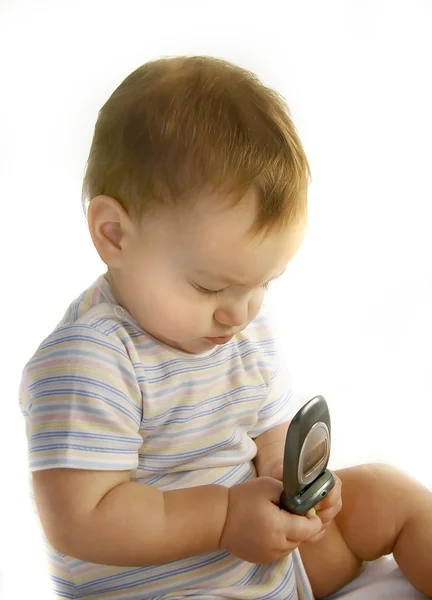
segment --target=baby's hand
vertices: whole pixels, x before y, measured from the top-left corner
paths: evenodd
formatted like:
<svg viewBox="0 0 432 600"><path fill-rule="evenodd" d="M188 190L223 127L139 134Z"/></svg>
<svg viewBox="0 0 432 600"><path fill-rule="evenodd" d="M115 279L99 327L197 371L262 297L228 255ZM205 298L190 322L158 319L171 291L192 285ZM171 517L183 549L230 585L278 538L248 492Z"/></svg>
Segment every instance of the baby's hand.
<svg viewBox="0 0 432 600"><path fill-rule="evenodd" d="M308 542L313 542L317 541L323 537L325 531L332 521L340 511L342 507L341 488L341 480L333 473L335 480L335 485L324 500L315 505L314 509L317 515L323 524L322 531L315 536L309 539ZM260 476L269 476L282 481L283 479L283 460L279 458L280 459L273 459L264 465L260 472Z"/></svg>
<svg viewBox="0 0 432 600"><path fill-rule="evenodd" d="M230 488L227 514L224 528L221 536L220 547L248 562L262 564L268 563L286 556L302 543L312 538L321 532L322 524L319 518L314 514L307 516L301 516L293 515L279 508L279 501L282 490L282 484L277 480L267 477L261 477L234 486Z"/></svg>

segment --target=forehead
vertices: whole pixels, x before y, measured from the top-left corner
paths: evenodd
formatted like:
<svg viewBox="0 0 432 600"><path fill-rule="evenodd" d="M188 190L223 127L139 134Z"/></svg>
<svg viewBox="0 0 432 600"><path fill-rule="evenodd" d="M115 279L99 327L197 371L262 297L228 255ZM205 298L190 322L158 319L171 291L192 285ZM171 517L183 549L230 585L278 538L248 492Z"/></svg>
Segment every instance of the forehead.
<svg viewBox="0 0 432 600"><path fill-rule="evenodd" d="M212 194L202 197L190 211L185 211L176 216L176 229L171 240L179 258L189 268L214 272L247 284L259 282L278 275L292 258L300 246L304 236L305 226L301 224L279 231L270 232L266 235L251 235L250 231L255 221L257 202L252 190L235 206L229 205L227 198Z"/></svg>

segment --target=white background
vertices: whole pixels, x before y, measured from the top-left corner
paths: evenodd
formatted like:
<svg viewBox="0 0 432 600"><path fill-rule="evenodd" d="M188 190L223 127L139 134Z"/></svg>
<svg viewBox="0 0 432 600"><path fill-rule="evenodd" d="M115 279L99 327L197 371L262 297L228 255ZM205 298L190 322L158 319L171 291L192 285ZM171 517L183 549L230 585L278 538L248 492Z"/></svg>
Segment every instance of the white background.
<svg viewBox="0 0 432 600"><path fill-rule="evenodd" d="M391 462L432 486L430 432L432 413L431 339L432 329L431 207L432 121L431 112L432 3L428 1L270 1L255 4L244 1L141 1L0 1L0 67L1 313L2 319L0 429L0 566L3 582L3 599L51 598L39 534L27 496L25 427L18 408L18 386L22 367L44 337L52 330L70 302L100 274L102 267L90 242L80 204L81 181L97 111L122 79L143 62L157 57L178 54L209 54L223 57L251 69L286 96L311 163L314 178L310 190L310 227L306 243L282 280L273 286L269 297L297 388L309 394L323 393L330 403L333 423L333 467L373 460Z"/></svg>

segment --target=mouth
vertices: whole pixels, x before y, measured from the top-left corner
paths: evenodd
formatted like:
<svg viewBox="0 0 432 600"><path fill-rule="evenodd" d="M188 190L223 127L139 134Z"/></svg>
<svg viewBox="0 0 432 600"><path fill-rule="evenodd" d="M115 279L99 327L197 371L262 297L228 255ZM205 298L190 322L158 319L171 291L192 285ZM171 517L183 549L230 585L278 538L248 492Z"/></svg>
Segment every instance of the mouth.
<svg viewBox="0 0 432 600"><path fill-rule="evenodd" d="M206 337L205 339L211 343L213 344L220 345L224 344L228 342L232 339L233 335L229 336L211 337Z"/></svg>

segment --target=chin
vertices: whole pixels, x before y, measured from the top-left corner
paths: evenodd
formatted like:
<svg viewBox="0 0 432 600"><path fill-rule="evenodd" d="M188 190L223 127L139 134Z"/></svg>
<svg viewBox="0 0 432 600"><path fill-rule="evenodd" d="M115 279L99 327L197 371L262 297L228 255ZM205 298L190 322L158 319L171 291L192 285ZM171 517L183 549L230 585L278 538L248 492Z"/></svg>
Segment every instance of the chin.
<svg viewBox="0 0 432 600"><path fill-rule="evenodd" d="M164 344L173 348L192 354L196 354L207 351L212 345L204 336L197 336L192 338L186 339L179 341L175 340L174 336L170 337L167 335L157 334L156 332L148 331L150 335Z"/></svg>
<svg viewBox="0 0 432 600"><path fill-rule="evenodd" d="M204 339L198 339L196 340L177 344L178 348L186 352L193 354L198 354L207 351L212 347L211 343Z"/></svg>
<svg viewBox="0 0 432 600"><path fill-rule="evenodd" d="M205 340L183 341L178 342L167 338L159 337L158 339L167 345L171 347L185 352L192 353L198 353L204 351L209 346L205 342Z"/></svg>

